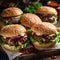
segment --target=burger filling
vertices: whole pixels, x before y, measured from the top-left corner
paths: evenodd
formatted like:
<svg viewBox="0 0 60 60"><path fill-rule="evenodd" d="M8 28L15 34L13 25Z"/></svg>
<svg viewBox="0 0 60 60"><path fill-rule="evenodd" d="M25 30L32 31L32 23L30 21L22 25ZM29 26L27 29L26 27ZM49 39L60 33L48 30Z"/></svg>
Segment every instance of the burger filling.
<svg viewBox="0 0 60 60"><path fill-rule="evenodd" d="M37 14L42 20L44 22L48 22L52 23L57 22L57 16L56 16L53 14L46 14L48 15L41 14Z"/></svg>
<svg viewBox="0 0 60 60"><path fill-rule="evenodd" d="M50 35L45 35L39 36L35 35L32 37L38 40L38 41L41 40L43 42L47 42L52 40L56 37L55 36L54 34Z"/></svg>
<svg viewBox="0 0 60 60"><path fill-rule="evenodd" d="M25 48L28 44L27 35L26 32L23 36L19 35L18 36L6 37L2 37L2 39L0 39L1 43L0 41L1 45L3 44L7 44L11 46L19 47L20 45L20 48Z"/></svg>
<svg viewBox="0 0 60 60"><path fill-rule="evenodd" d="M56 34L46 35L38 36L35 34L33 34L30 38L30 39L32 43L37 42L39 42L41 46L42 44L44 46L46 44L51 42L56 43L60 43L60 32L59 32Z"/></svg>
<svg viewBox="0 0 60 60"><path fill-rule="evenodd" d="M21 16L16 16L14 17L3 17L3 22L6 24L17 23L19 22L17 21L19 21Z"/></svg>

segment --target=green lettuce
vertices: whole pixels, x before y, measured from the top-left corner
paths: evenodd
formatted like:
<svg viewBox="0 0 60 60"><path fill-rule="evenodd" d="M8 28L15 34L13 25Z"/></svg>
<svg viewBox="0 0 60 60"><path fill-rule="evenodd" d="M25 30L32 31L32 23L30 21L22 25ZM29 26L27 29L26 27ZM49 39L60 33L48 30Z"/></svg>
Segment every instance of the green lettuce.
<svg viewBox="0 0 60 60"><path fill-rule="evenodd" d="M27 13L32 13L36 14L37 13L37 9L41 7L43 5L39 2L33 2L32 4L27 6L26 8L25 6L24 12Z"/></svg>
<svg viewBox="0 0 60 60"><path fill-rule="evenodd" d="M60 32L58 32L56 38L53 40L52 41L56 43L60 43Z"/></svg>
<svg viewBox="0 0 60 60"><path fill-rule="evenodd" d="M55 22L57 22L57 18L59 17L55 16L54 17L52 21L52 23Z"/></svg>
<svg viewBox="0 0 60 60"><path fill-rule="evenodd" d="M46 42L42 42L42 40L36 40L35 38L31 37L30 38L30 39L32 43L37 42L41 43L39 44L43 46L44 45L51 42L51 41Z"/></svg>

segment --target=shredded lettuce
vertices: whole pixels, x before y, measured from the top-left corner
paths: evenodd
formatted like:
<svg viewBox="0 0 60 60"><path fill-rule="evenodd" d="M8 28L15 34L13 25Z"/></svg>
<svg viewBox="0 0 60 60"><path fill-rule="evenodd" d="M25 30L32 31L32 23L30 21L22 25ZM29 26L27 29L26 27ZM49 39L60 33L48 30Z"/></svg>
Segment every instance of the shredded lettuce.
<svg viewBox="0 0 60 60"><path fill-rule="evenodd" d="M36 42L40 42L38 43L43 46L44 45L51 42L52 41L44 42L40 41L42 40L36 40L35 38L31 37L30 38L30 39L32 43Z"/></svg>
<svg viewBox="0 0 60 60"><path fill-rule="evenodd" d="M15 45L16 50L26 48L29 44L29 42L26 42L26 43L18 45Z"/></svg>
<svg viewBox="0 0 60 60"><path fill-rule="evenodd" d="M32 37L30 37L31 42L36 42L37 40Z"/></svg>

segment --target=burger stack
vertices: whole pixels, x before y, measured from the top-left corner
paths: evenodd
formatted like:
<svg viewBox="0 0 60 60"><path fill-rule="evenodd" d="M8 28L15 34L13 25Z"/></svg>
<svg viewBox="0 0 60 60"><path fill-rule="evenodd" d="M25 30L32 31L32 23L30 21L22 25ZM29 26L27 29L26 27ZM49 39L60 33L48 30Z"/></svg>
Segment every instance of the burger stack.
<svg viewBox="0 0 60 60"><path fill-rule="evenodd" d="M57 14L57 11L53 8L45 6L42 7L37 10L38 12L38 14L27 13L23 13L23 12L20 8L14 7L12 7L4 9L2 13L1 14L2 20L1 20L3 27L1 27L0 32L0 45L6 49L12 51L16 50L19 51L20 49L24 49L28 47L30 46L28 45L31 45L37 49L44 48L46 48L53 47L55 44L54 40L56 39L58 33L57 29L55 25L53 25L54 21L56 24L57 20L57 16L56 18Z"/></svg>

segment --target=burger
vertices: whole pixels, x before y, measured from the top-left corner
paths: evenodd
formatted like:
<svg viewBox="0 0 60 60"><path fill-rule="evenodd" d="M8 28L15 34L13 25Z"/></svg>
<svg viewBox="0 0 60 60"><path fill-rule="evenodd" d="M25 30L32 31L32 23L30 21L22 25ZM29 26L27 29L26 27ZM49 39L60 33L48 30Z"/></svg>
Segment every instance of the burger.
<svg viewBox="0 0 60 60"><path fill-rule="evenodd" d="M55 8L47 6L43 6L39 8L38 7L37 14L40 18L41 18L43 22L49 22L55 24L56 24L57 20L57 12Z"/></svg>
<svg viewBox="0 0 60 60"><path fill-rule="evenodd" d="M33 45L38 49L42 48L46 48L53 47L56 42L60 42L60 37L59 39L60 33L56 31L58 30L57 29L53 24L46 22L42 22L41 24L37 24L32 26L31 28L32 32L32 36L31 34L30 39Z"/></svg>
<svg viewBox="0 0 60 60"><path fill-rule="evenodd" d="M37 24L42 22L40 18L36 15L31 13L27 13L23 15L22 14L21 21L20 19L21 24L25 26L25 27L29 27L29 28L33 26L31 25Z"/></svg>
<svg viewBox="0 0 60 60"><path fill-rule="evenodd" d="M2 28L0 32L0 42L1 46L8 50L12 51L17 50L24 48L26 48L28 44L28 41L27 36L28 38L26 31L26 29L21 25L16 24L14 25L13 23L12 25L8 25Z"/></svg>
<svg viewBox="0 0 60 60"><path fill-rule="evenodd" d="M2 20L5 24L18 23L18 21L19 21L21 16L23 13L24 12L20 9L16 7L11 7L4 9L2 13L1 14Z"/></svg>

